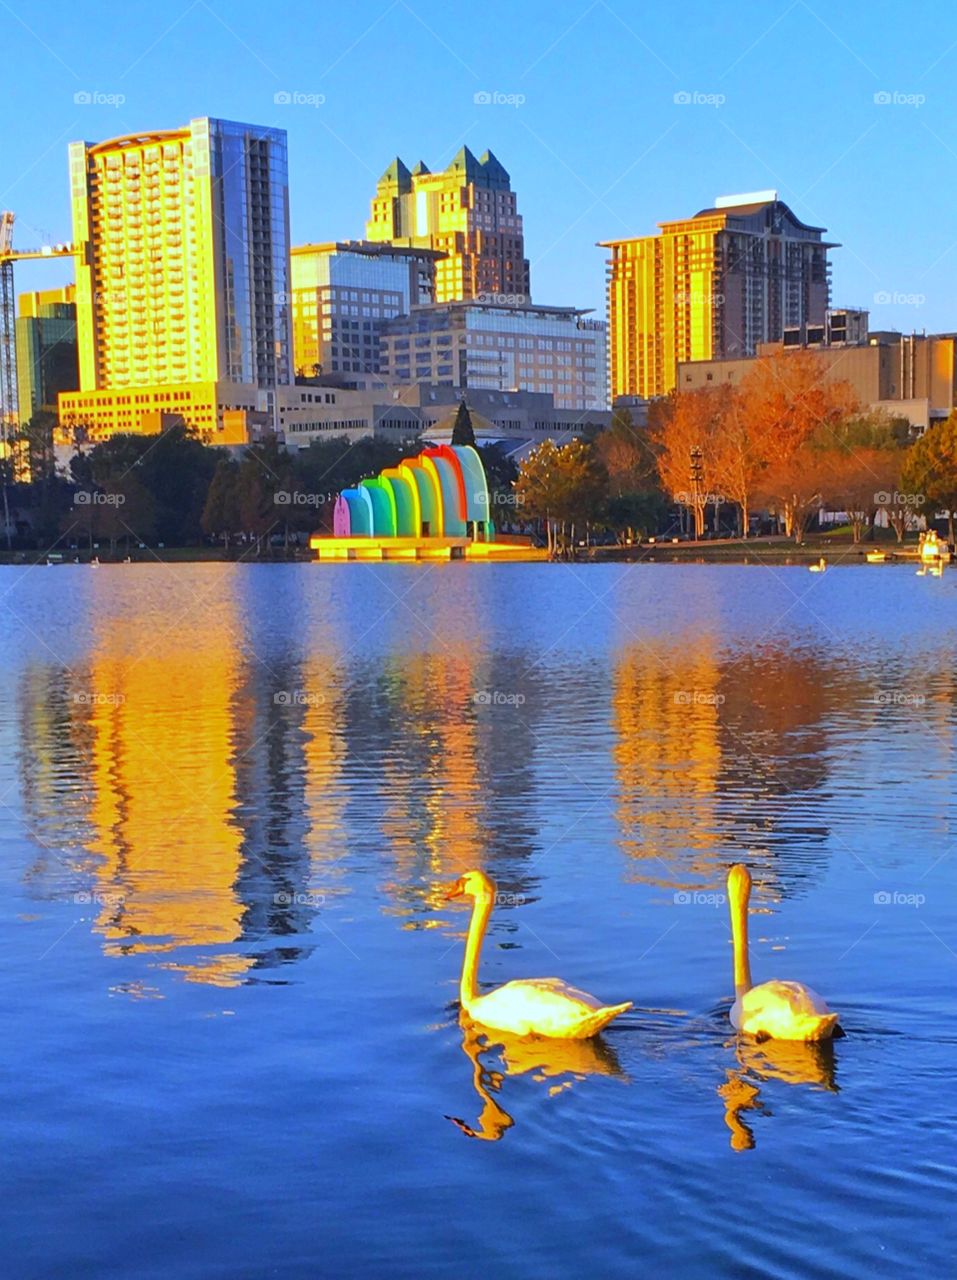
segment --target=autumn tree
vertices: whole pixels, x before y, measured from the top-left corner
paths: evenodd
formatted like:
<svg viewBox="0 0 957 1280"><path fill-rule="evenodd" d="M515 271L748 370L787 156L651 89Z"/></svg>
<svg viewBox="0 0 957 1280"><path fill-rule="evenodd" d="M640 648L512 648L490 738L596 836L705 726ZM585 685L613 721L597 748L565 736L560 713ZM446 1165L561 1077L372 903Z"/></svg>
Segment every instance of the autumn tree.
<svg viewBox="0 0 957 1280"><path fill-rule="evenodd" d="M925 514L931 518L939 510L946 511L948 519L948 540L953 543L955 539L955 512L957 508L957 412L952 411L947 419L928 428L910 448L901 474L901 487L918 500Z"/></svg>
<svg viewBox="0 0 957 1280"><path fill-rule="evenodd" d="M710 495L718 492L717 437L722 416L726 413L732 393L730 385L684 392L675 391L651 405L649 413L649 431L657 453L657 466L662 485L675 501L690 508L693 515L695 536L700 537L704 531L705 509Z"/></svg>

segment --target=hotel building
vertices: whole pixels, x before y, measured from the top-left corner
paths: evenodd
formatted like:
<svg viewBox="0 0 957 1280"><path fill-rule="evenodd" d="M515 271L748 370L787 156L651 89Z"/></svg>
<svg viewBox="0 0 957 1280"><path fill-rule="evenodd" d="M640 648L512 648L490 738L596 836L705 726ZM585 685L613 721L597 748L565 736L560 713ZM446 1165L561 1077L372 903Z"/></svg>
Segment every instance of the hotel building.
<svg viewBox="0 0 957 1280"><path fill-rule="evenodd" d="M489 150L478 159L464 146L445 170L433 174L421 161L411 170L397 157L379 180L366 227L367 240L437 250L445 255L436 265L436 302L481 298L492 300L505 296L521 304L530 301L530 269L524 254L523 228L509 174Z"/></svg>
<svg viewBox="0 0 957 1280"><path fill-rule="evenodd" d="M123 136L100 144L71 143L70 166L74 243L78 248L76 295L80 390L59 395L60 431L83 427L94 440L119 431L157 430L166 420L181 419L214 443L228 443L245 433L245 414L255 409L258 391L279 388L292 383L287 149L285 131L201 117L182 128Z"/></svg>
<svg viewBox="0 0 957 1280"><path fill-rule="evenodd" d="M401 247L386 243L353 241L293 247L291 265L294 366L297 377L337 374L375 374L379 368L380 335L385 321L435 300L435 267L442 254L429 249Z"/></svg>
<svg viewBox="0 0 957 1280"><path fill-rule="evenodd" d="M464 300L418 308L383 325L381 345L381 372L385 378L404 383L432 383L456 388L548 393L558 408L572 410L602 410L607 407L606 328L604 322L587 319L588 312L569 307L511 306Z"/></svg>
<svg viewBox="0 0 957 1280"><path fill-rule="evenodd" d="M21 422L26 423L41 410L56 412L58 393L76 390L78 383L78 355L76 327L75 291L73 285L61 288L21 294L15 326L19 415Z"/></svg>
<svg viewBox="0 0 957 1280"><path fill-rule="evenodd" d="M824 325L830 294L828 250L838 246L824 240L824 229L803 224L773 190L720 198L690 219L660 223L659 235L601 242L611 253L607 280L611 396L636 395L648 398L668 394L676 385L679 363L752 356L760 343L781 341L785 328Z"/></svg>

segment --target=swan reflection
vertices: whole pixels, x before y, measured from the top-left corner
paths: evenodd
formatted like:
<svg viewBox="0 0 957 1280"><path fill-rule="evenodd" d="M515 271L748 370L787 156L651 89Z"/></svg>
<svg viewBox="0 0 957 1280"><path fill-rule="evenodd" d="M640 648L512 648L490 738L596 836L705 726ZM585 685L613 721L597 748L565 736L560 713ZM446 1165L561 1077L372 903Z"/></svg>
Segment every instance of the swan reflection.
<svg viewBox="0 0 957 1280"><path fill-rule="evenodd" d="M737 1151L753 1149L756 1143L753 1131L744 1118L744 1113L772 1114L759 1094L761 1082L778 1081L791 1085L803 1085L838 1093L834 1044L831 1040L812 1042L766 1040L762 1042L741 1038L735 1042L738 1067L726 1070L726 1081L716 1089L725 1107L724 1121L731 1132L731 1148Z"/></svg>
<svg viewBox="0 0 957 1280"><path fill-rule="evenodd" d="M472 1084L482 1106L474 1125L459 1117L447 1116L467 1136L487 1141L498 1141L515 1122L498 1100L497 1095L506 1076L530 1075L535 1082L546 1086L550 1097L573 1087L591 1074L627 1079L612 1048L598 1037L585 1040L558 1040L542 1038L515 1038L462 1018L462 1049L472 1064Z"/></svg>

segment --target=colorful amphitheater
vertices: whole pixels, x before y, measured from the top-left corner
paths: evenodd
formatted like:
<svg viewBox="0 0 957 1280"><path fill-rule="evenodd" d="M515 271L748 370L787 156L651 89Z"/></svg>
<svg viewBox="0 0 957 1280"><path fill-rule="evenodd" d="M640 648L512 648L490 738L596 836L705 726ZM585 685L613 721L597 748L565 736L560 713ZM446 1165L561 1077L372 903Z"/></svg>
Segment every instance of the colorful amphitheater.
<svg viewBox="0 0 957 1280"><path fill-rule="evenodd" d="M341 491L335 503L332 536L316 535L309 541L319 560L368 560L539 559L544 557L528 538L511 535L497 535L490 514L490 497L484 468L478 451L471 445L441 445L425 448L420 454L359 483L357 487Z"/></svg>

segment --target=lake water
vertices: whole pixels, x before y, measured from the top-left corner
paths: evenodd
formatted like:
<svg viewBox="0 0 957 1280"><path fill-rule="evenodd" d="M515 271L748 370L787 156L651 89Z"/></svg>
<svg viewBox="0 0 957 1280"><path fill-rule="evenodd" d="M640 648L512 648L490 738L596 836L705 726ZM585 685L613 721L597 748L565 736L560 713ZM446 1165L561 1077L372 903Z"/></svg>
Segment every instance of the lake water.
<svg viewBox="0 0 957 1280"><path fill-rule="evenodd" d="M957 1091L957 903L954 660L957 570L932 580L900 566L835 567L817 577L798 567L662 565L156 565L1 569L3 694L0 702L2 1265L5 1277L627 1276L750 1277L953 1275ZM484 981L556 974L610 1001L636 1001L597 1043L566 1045L477 1045L458 1025L457 984L467 912L443 900L443 886L474 865L490 870L502 891L482 960ZM737 1045L726 1022L733 980L723 871L740 858L755 872L751 945L755 977L802 978L841 1012L846 1036L827 1047Z"/></svg>

